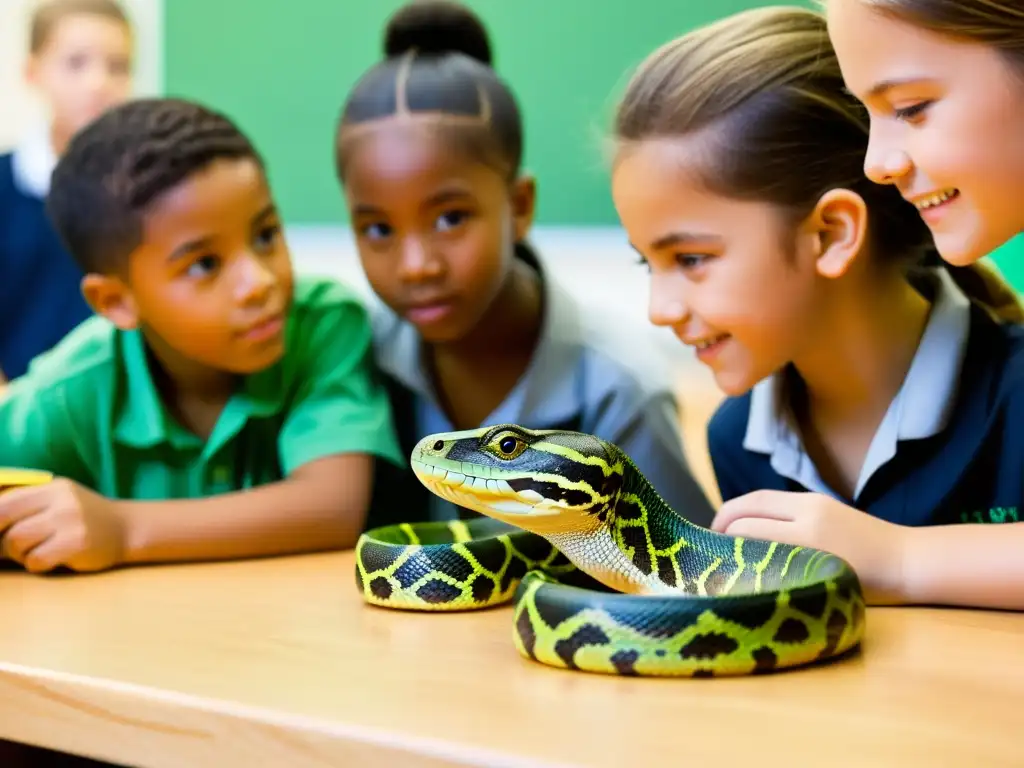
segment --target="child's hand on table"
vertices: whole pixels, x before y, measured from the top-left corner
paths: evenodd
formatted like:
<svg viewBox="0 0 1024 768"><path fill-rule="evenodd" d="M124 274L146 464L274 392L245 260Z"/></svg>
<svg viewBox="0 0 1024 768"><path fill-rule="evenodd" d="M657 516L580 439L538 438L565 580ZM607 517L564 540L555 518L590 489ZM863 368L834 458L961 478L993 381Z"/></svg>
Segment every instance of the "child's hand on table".
<svg viewBox="0 0 1024 768"><path fill-rule="evenodd" d="M0 554L21 564L30 572L46 572L63 565L75 571L97 571L107 569L122 563L125 543L124 523L118 503L67 479L57 478L47 483L16 488L0 494Z"/></svg>
<svg viewBox="0 0 1024 768"><path fill-rule="evenodd" d="M759 490L731 499L721 506L711 526L713 530L736 536L777 541L789 544L820 549L842 557L857 571L870 603L879 604L902 601L904 564L908 528L873 517L822 493Z"/></svg>

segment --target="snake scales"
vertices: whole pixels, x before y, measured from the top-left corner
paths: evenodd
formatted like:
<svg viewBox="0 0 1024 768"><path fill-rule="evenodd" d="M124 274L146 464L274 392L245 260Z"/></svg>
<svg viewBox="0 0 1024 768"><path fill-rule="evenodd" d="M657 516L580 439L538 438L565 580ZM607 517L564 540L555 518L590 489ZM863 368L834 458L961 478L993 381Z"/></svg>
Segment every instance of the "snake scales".
<svg viewBox="0 0 1024 768"><path fill-rule="evenodd" d="M410 458L414 472L431 492L486 516L464 520L391 525L364 532L356 546L356 581L367 603L396 609L446 611L483 608L514 601L514 644L522 656L553 667L619 675L707 677L767 672L837 657L859 644L865 628L864 600L858 576L844 560L824 551L724 535L690 523L669 508L630 459L615 446L588 434L502 426L426 436L415 447Z"/></svg>

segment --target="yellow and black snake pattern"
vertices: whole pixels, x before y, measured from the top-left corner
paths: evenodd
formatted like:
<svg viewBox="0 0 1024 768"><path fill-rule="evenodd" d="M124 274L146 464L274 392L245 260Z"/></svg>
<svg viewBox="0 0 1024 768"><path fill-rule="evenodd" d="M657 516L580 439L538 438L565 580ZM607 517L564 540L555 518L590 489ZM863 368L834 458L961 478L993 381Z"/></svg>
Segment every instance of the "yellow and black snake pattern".
<svg viewBox="0 0 1024 768"><path fill-rule="evenodd" d="M410 461L418 478L434 493L483 516L463 520L392 525L365 531L356 545L357 584L368 604L421 611L454 611L514 603L514 643L522 656L553 667L619 675L701 677L763 673L836 657L859 645L865 628L865 604L858 576L845 561L827 552L774 542L729 536L689 523L667 505L626 454L603 439L576 432L525 429L514 424L426 436L413 450Z"/></svg>

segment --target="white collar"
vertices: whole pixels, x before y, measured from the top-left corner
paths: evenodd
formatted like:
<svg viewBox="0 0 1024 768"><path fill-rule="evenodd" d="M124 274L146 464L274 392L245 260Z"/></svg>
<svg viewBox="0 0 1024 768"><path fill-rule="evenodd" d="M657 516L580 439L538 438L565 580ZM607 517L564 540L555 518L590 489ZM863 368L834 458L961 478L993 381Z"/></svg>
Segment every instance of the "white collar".
<svg viewBox="0 0 1024 768"><path fill-rule="evenodd" d="M869 450L858 486L858 492L875 470L895 455L898 441L924 439L938 434L947 424L956 401L961 369L970 330L970 302L943 267L937 267L925 276L932 290L933 302L926 327L900 390L891 404ZM759 382L752 390L746 431L743 443L745 450L771 455L773 467L781 474L803 481L811 478L811 466L791 418L785 392L785 376L779 372Z"/></svg>
<svg viewBox="0 0 1024 768"><path fill-rule="evenodd" d="M15 147L12 154L12 167L15 184L24 194L39 198L45 198L49 191L51 176L58 160L52 145L49 132L46 128L38 128L29 132Z"/></svg>

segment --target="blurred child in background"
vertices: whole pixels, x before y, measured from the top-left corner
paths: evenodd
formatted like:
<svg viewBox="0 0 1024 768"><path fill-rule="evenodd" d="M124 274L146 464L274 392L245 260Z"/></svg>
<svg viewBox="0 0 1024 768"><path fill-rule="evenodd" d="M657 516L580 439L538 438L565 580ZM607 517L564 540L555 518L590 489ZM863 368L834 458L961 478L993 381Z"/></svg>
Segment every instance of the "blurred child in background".
<svg viewBox="0 0 1024 768"><path fill-rule="evenodd" d="M32 358L50 348L91 313L81 293L82 272L66 252L43 208L53 167L73 134L107 109L128 97L132 87L133 31L126 13L115 0L47 0L36 7L31 17L26 79L40 96L48 113L46 123L27 134L13 151L0 156L0 322L0 374L9 379L23 374Z"/></svg>

